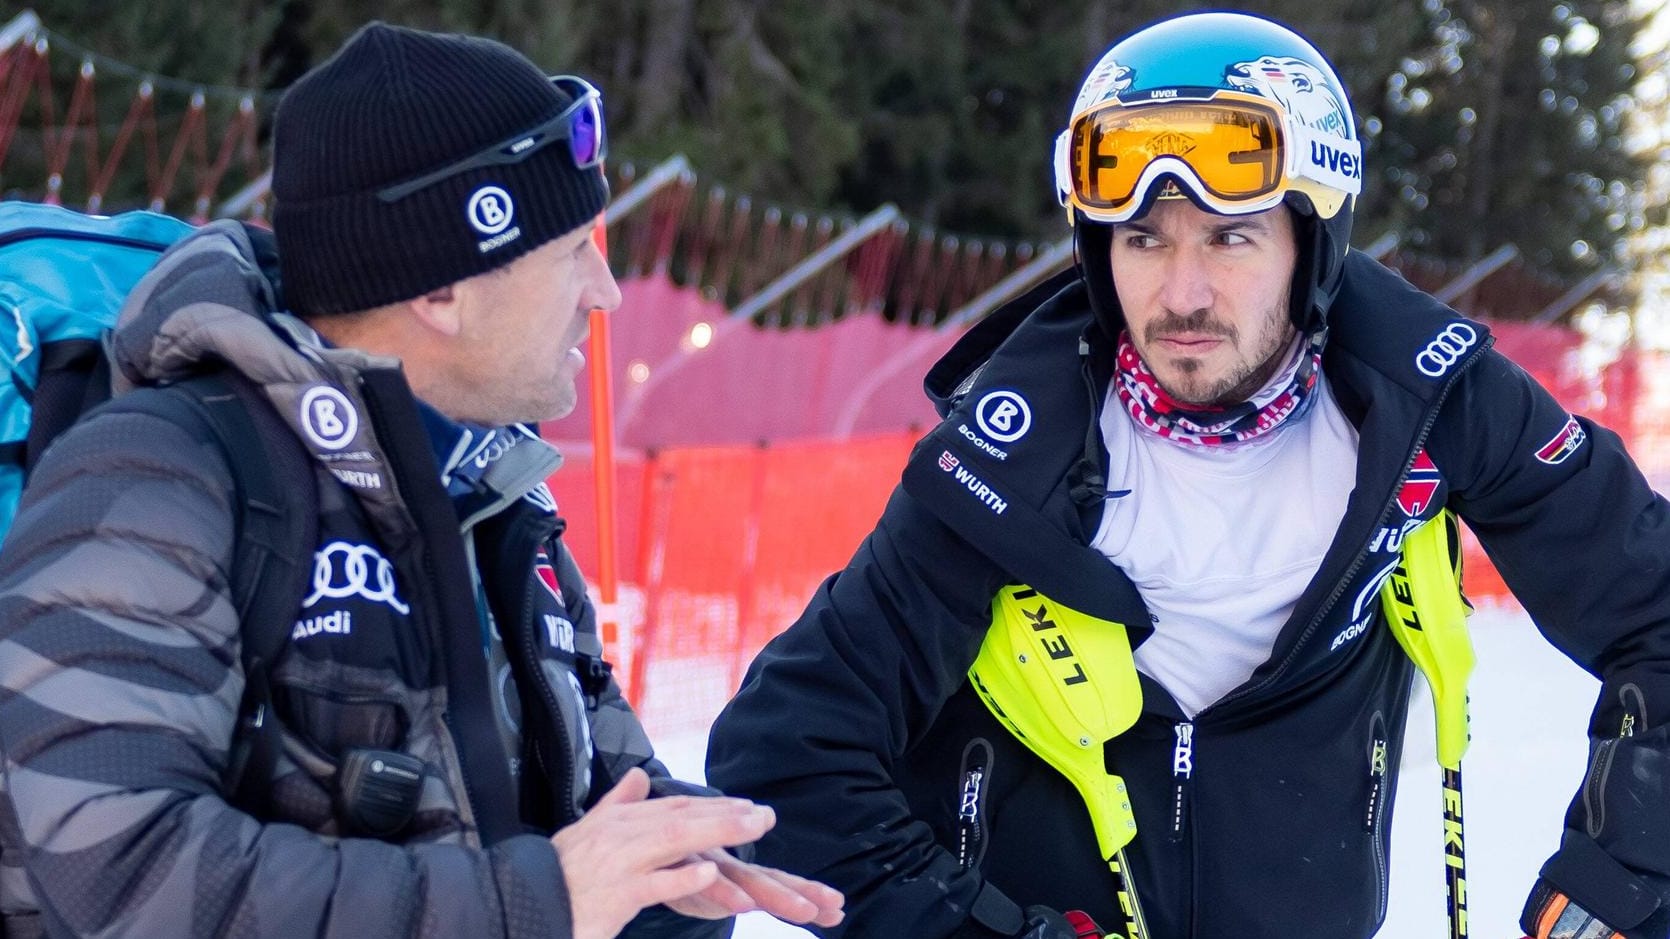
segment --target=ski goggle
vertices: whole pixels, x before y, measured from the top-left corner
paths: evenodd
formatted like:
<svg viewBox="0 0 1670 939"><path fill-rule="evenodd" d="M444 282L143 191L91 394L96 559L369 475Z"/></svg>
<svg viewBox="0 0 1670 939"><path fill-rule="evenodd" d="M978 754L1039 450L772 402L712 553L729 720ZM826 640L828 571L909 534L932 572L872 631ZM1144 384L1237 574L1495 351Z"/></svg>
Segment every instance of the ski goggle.
<svg viewBox="0 0 1670 939"><path fill-rule="evenodd" d="M456 162L419 177L381 189L376 194L381 202L392 203L458 174L477 169L519 163L549 145L565 140L576 169L585 170L603 162L607 151L600 92L586 80L575 76L561 75L549 78L552 85L574 99L564 110L548 121Z"/></svg>
<svg viewBox="0 0 1670 939"><path fill-rule="evenodd" d="M1173 100L1136 104L1107 101L1079 115L1057 141L1057 172L1064 204L1099 222L1123 222L1142 209L1149 191L1163 175L1175 178L1212 211L1232 215L1263 211L1278 205L1287 191L1305 191L1323 217L1333 217L1347 196L1360 193L1362 165L1360 146L1356 141L1315 130L1290 119L1278 105L1260 96L1221 90L1208 100Z"/></svg>

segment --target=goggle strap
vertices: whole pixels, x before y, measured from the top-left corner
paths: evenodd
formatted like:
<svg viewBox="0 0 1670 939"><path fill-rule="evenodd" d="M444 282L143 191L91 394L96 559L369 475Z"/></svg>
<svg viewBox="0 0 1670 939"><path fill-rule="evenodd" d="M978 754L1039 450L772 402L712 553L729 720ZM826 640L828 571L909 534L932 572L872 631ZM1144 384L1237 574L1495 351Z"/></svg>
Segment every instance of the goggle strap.
<svg viewBox="0 0 1670 939"><path fill-rule="evenodd" d="M1054 167L1058 200L1062 206L1072 209L1073 205L1074 182L1070 164L1070 146L1071 128L1059 133L1055 140L1054 159Z"/></svg>
<svg viewBox="0 0 1670 939"><path fill-rule="evenodd" d="M1299 176L1355 196L1361 194L1363 165L1360 141L1351 140L1295 122L1289 125L1294 136L1289 174Z"/></svg>

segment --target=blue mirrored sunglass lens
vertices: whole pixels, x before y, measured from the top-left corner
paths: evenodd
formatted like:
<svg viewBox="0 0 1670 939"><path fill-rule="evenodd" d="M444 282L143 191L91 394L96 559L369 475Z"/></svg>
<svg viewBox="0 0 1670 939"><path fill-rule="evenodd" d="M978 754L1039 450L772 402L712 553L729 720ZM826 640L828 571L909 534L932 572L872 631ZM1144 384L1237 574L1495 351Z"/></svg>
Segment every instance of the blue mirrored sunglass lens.
<svg viewBox="0 0 1670 939"><path fill-rule="evenodd" d="M593 105L588 105L580 109L572 119L569 128L569 143L573 157L577 165L584 166L597 160L600 141L597 112Z"/></svg>

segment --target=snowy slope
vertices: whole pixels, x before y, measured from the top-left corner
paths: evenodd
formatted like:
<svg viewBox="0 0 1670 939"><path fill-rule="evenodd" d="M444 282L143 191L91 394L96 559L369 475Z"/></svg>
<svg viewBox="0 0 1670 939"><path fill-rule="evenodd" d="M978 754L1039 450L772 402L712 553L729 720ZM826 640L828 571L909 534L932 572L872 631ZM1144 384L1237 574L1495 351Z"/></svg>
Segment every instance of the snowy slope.
<svg viewBox="0 0 1670 939"><path fill-rule="evenodd" d="M1465 816L1472 934L1487 939L1520 937L1516 924L1520 907L1540 865L1557 845L1564 809L1581 782L1587 751L1585 726L1599 684L1561 656L1541 638L1525 613L1483 610L1473 617L1473 631L1479 664L1472 684L1473 742L1464 764L1466 793ZM1415 696L1394 818L1391 899L1382 939L1430 939L1446 934L1440 790L1434 754L1431 707L1421 684ZM705 734L658 738L661 755L678 776L700 779ZM743 917L735 934L742 939L775 939L807 936L804 931L756 914Z"/></svg>

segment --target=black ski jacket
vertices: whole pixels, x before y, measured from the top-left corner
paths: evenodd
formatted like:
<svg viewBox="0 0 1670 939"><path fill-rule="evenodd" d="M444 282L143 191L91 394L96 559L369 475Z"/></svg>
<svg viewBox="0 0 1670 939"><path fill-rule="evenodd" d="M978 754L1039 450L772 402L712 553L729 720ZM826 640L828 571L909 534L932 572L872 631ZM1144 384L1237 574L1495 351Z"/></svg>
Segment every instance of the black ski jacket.
<svg viewBox="0 0 1670 939"><path fill-rule="evenodd" d="M1591 766L1543 877L1633 939L1665 939L1670 918L1670 505L1652 491L1614 434L1568 412L1492 345L1486 327L1464 319L1370 259L1350 255L1322 366L1336 397L1361 434L1355 487L1323 563L1252 678L1188 722L1159 685L1144 677L1142 718L1106 746L1108 766L1128 782L1138 829L1128 861L1154 939L1370 937L1385 917L1390 801L1400 752L1413 668L1384 624L1377 593L1410 527L1449 506L1468 523L1547 639L1605 683L1591 721ZM1105 927L1124 923L1083 802L1068 782L1006 732L969 688L966 674L990 622L992 597L1003 584L1025 583L1062 604L1129 626L1134 644L1151 634L1149 614L1130 579L1087 544L1103 511L1106 455L1096 423L1112 369L1111 344L1095 325L1082 282L1065 276L981 323L935 366L926 383L947 418L919 443L879 523L844 570L825 581L800 619L764 649L713 730L708 758L711 783L775 806L780 821L760 846L762 861L822 879L847 893L847 920L826 936L993 937L1019 924L1015 904L1084 909ZM982 430L975 410L998 393L1026 402L1029 421L1010 416L1007 443Z"/></svg>

